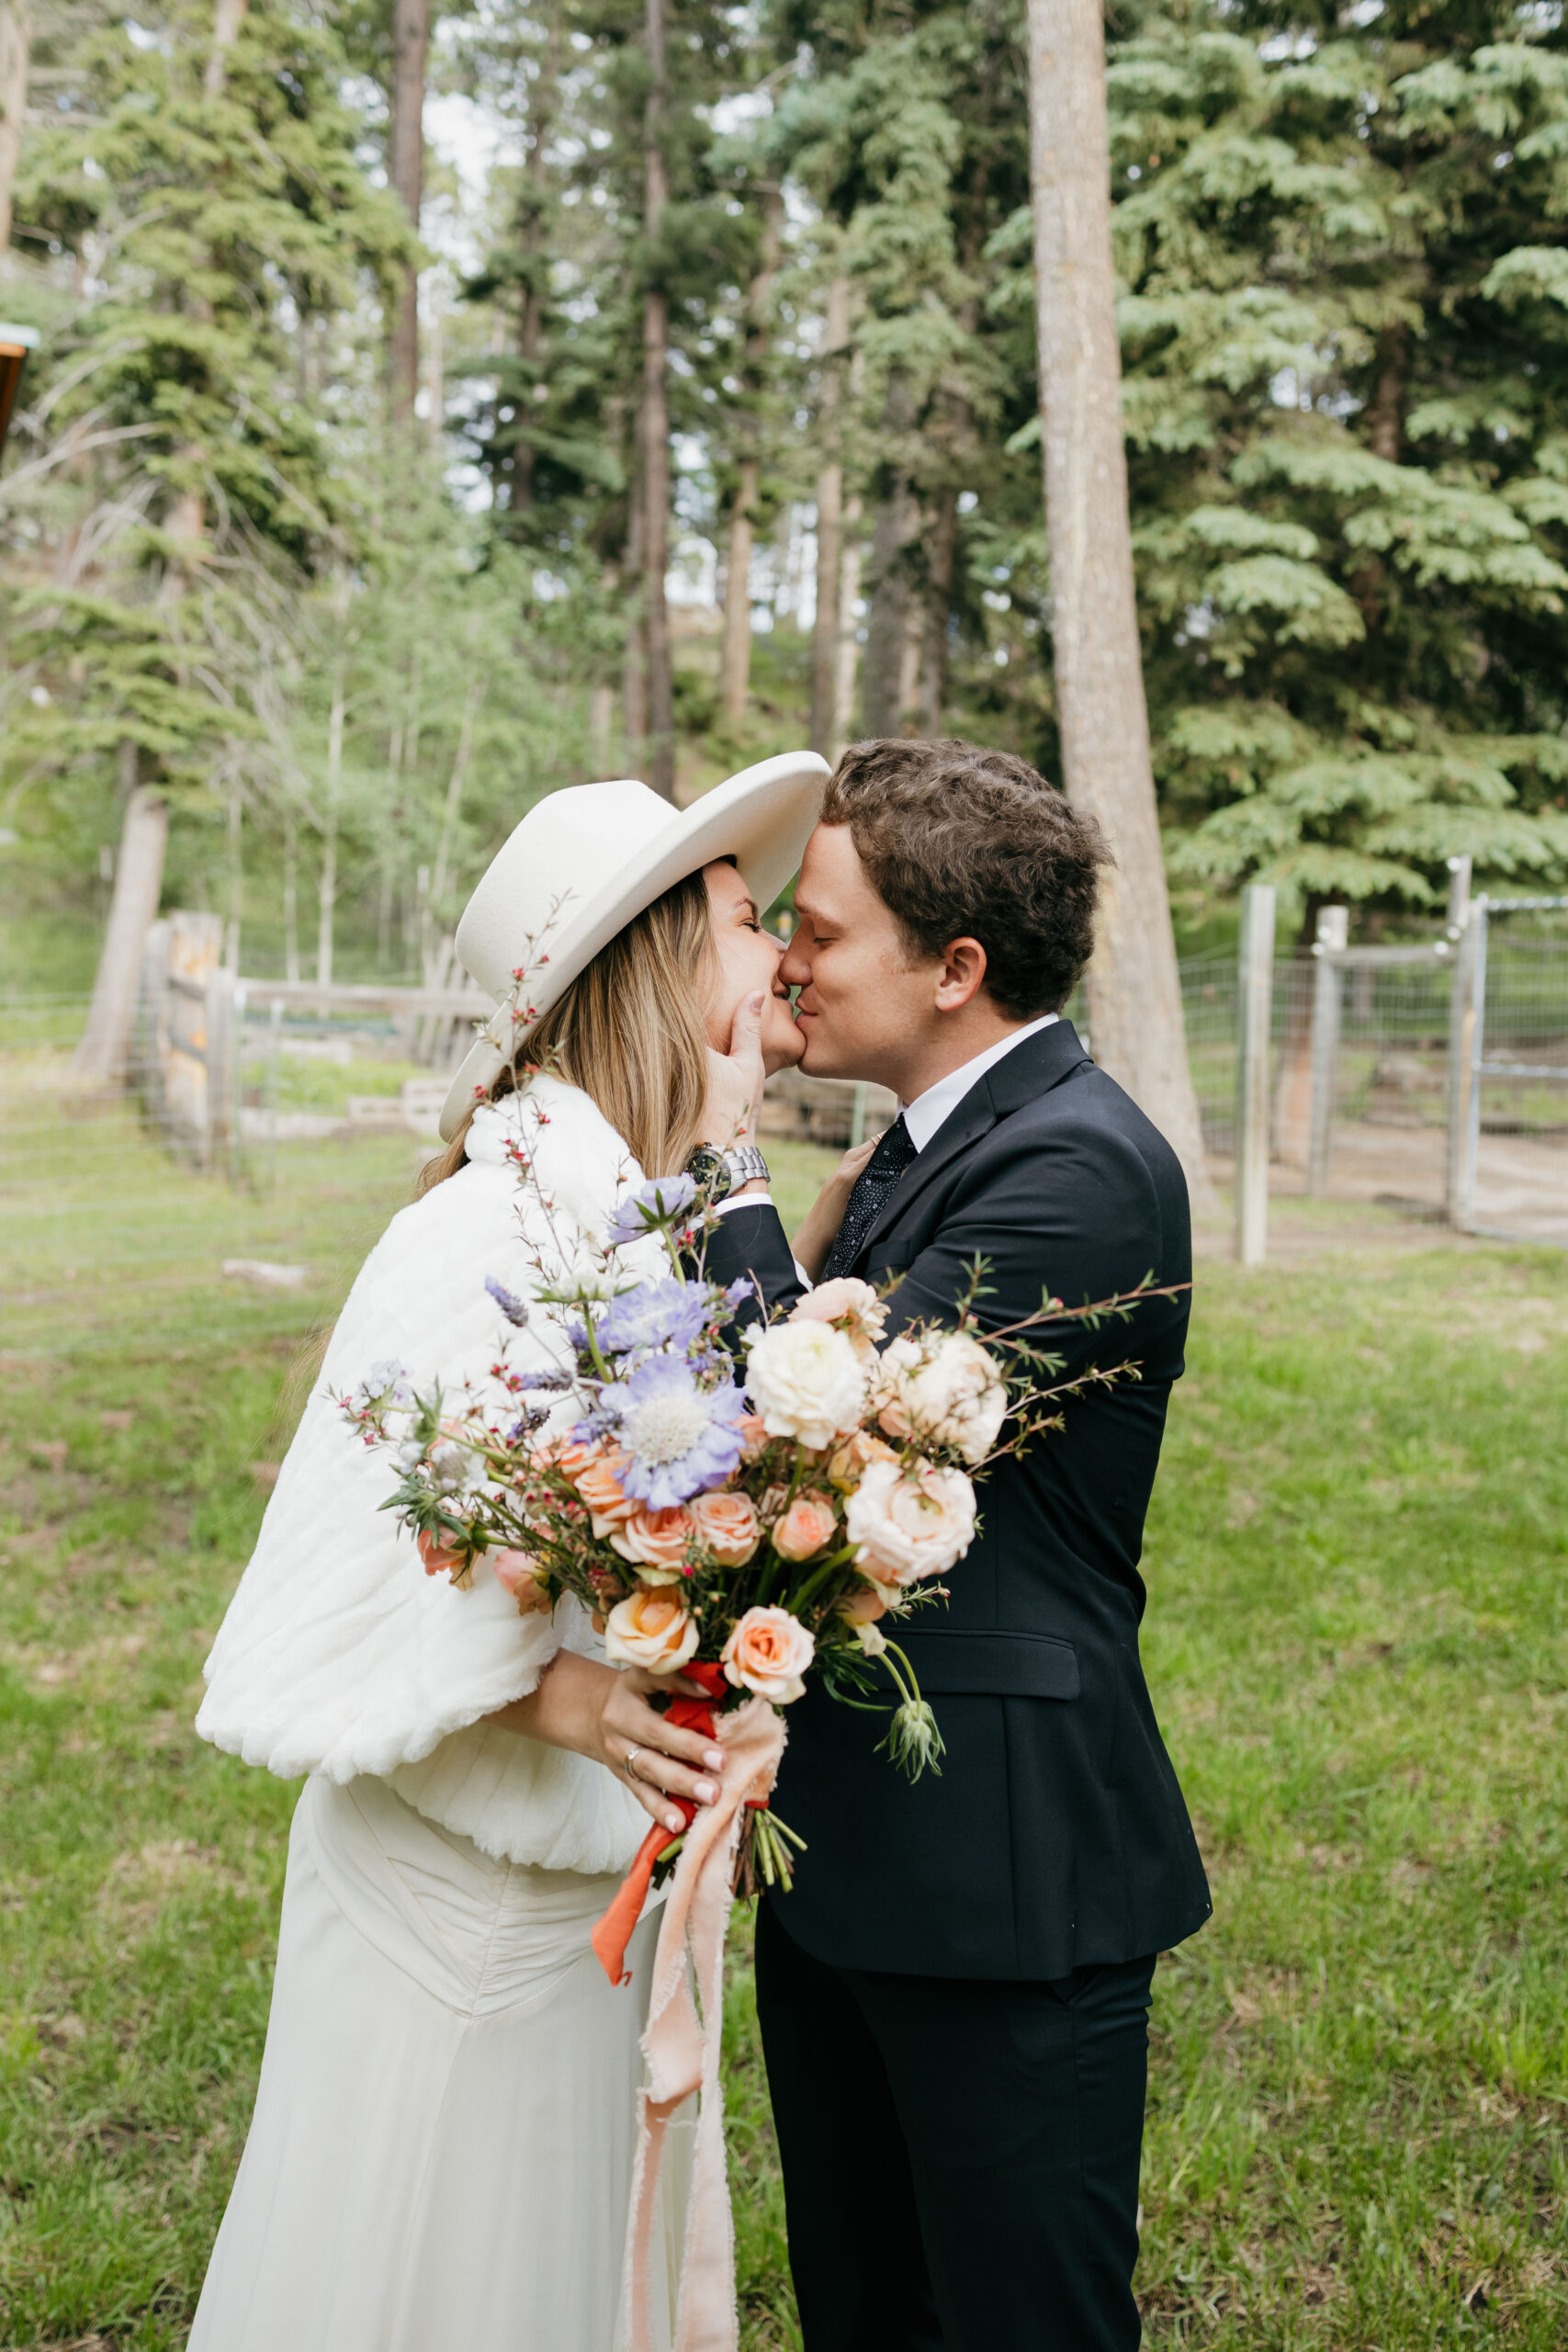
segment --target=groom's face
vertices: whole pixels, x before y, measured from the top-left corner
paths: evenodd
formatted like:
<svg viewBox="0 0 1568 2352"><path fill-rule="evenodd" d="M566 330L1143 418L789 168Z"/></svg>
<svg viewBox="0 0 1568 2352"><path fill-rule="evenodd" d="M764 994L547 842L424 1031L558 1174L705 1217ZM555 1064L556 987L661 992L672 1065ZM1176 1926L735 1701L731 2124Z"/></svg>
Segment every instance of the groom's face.
<svg viewBox="0 0 1568 2352"><path fill-rule="evenodd" d="M914 1042L933 1021L933 990L942 963L911 962L908 947L893 915L865 875L847 825L818 825L808 842L795 894L797 925L779 969L782 980L799 989L795 1015L807 1043L801 1067L809 1075L852 1078L897 1086Z"/></svg>

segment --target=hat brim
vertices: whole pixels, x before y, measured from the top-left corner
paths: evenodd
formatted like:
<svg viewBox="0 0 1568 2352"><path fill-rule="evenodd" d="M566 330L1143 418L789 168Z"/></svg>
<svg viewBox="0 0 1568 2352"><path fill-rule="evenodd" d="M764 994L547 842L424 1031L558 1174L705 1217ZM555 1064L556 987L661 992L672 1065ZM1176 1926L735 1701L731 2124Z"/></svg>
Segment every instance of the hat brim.
<svg viewBox="0 0 1568 2352"><path fill-rule="evenodd" d="M626 925L675 884L719 858L732 858L760 910L765 910L798 869L807 840L818 819L829 766L817 753L801 752L780 755L737 774L705 794L593 891L581 907L566 910L565 925L548 943L548 962L528 976L528 1000L538 1017L547 1012L587 965ZM473 1102L484 1098L513 1051L510 1034L503 1045L497 1028L512 1029L511 1012L499 1007L452 1079L439 1123L441 1136L450 1142Z"/></svg>

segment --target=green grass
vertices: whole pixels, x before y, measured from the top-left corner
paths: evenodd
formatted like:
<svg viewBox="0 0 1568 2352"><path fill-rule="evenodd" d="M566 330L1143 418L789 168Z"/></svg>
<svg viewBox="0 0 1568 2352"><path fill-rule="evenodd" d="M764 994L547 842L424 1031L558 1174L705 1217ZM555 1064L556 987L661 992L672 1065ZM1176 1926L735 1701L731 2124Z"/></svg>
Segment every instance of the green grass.
<svg viewBox="0 0 1568 2352"><path fill-rule="evenodd" d="M1552 1253L1481 1250L1349 1258L1295 1273L1206 1270L1150 1533L1147 1657L1156 1700L1213 1862L1217 1918L1158 1972L1141 2288L1155 2345L1409 2351L1489 2342L1543 2352L1568 2338L1564 2201L1568 2182L1564 1567L1568 1567L1568 1261ZM284 1156L295 1177L267 1198L165 1172L164 1214L187 1232L189 1324L176 1345L173 1276L152 1325L102 1197L93 1346L73 1323L7 1357L0 1484L0 2345L32 2347L98 2335L124 2352L180 2345L242 2142L263 2037L291 1788L213 1754L191 1736L200 1660L248 1550L263 1499L250 1465L276 1459L296 1342L325 1313L408 1176L400 1145L391 1159ZM781 2211L739 1932L731 1972L729 2106L748 2352L794 2345ZM313 1266L309 1295L213 1305L208 1265L225 1247L260 1249L260 1234ZM778 1153L792 1214L830 1158L795 1146Z"/></svg>

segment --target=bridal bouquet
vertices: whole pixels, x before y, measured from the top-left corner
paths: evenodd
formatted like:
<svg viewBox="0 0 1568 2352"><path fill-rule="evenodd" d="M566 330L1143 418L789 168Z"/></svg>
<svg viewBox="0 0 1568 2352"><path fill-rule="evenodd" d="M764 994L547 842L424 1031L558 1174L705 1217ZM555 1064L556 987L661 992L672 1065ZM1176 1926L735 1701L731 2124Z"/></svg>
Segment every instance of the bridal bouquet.
<svg viewBox="0 0 1568 2352"><path fill-rule="evenodd" d="M974 1472L990 1456L1010 1409L1010 1385L992 1352L967 1329L906 1332L879 1351L886 1309L867 1283L841 1278L809 1293L786 1318L748 1329L740 1363L723 1339L750 1287L723 1288L692 1269L702 1214L693 1178L656 1180L622 1197L602 1249L569 1277L539 1285L571 1354L550 1369L513 1369L502 1344L487 1405L470 1392L414 1394L399 1366L380 1366L341 1405L367 1442L394 1448L401 1476L387 1504L417 1536L427 1569L466 1589L480 1555L522 1611L547 1611L568 1591L591 1610L611 1661L697 1680L716 1713L757 1698L781 1708L802 1695L808 1671L852 1703L869 1687L868 1659L883 1658L898 1696L885 1745L909 1774L941 1767L942 1737L890 1626L922 1601L945 1596L938 1580L964 1556L976 1530ZM764 1808L751 1808L740 1874L788 1884L792 1834ZM620 1250L649 1234L661 1238L669 1271L639 1279L619 1266ZM525 1327L530 1310L491 1281L504 1325ZM570 1425L546 1433L569 1393L579 1409Z"/></svg>

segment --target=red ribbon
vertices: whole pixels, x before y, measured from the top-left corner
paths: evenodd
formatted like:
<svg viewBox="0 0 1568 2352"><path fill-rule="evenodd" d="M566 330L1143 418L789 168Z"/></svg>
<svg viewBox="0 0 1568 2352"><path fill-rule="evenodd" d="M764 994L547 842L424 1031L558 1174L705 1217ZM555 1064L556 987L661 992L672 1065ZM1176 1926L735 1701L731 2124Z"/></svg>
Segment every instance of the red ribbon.
<svg viewBox="0 0 1568 2352"><path fill-rule="evenodd" d="M680 1828L672 1830L656 1822L646 1836L615 1897L593 1930L591 1942L612 1984L618 1986L630 1981L625 1967L625 1950L638 1922L658 1860L688 1829L699 1808L690 1800L673 1795L667 1801L682 1815ZM724 1698L728 1687L723 1667L715 1661L686 1665L681 1671L708 1692L707 1701L676 1696L665 1711L664 1720L674 1728L694 1731L710 1740L717 1737L715 1712L709 1702ZM760 1801L747 1800L753 1809L761 1809Z"/></svg>

